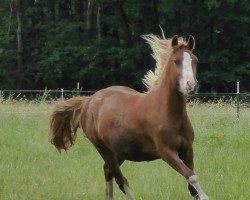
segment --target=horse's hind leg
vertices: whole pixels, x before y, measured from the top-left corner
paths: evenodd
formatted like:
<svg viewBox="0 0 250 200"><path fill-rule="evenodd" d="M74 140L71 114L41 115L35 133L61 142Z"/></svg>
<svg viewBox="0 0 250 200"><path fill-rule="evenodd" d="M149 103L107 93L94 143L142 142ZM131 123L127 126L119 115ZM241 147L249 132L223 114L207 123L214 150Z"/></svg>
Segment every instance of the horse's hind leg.
<svg viewBox="0 0 250 200"><path fill-rule="evenodd" d="M130 188L127 180L122 174L119 167L116 169L115 170L115 178L116 182L123 193L126 194L126 195L128 199L129 200L135 200L134 196Z"/></svg>
<svg viewBox="0 0 250 200"><path fill-rule="evenodd" d="M106 183L105 191L106 199L107 200L113 200L113 177L114 177L111 171L106 163L104 165L104 172Z"/></svg>
<svg viewBox="0 0 250 200"><path fill-rule="evenodd" d="M113 200L113 181L114 175L111 170L112 170L106 162L103 167L104 168L104 172L106 183L105 191L106 197L107 200ZM121 159L118 159L118 162L119 166L125 161Z"/></svg>
<svg viewBox="0 0 250 200"><path fill-rule="evenodd" d="M105 188L106 198L108 200L113 200L113 178L115 178L115 180L122 192L126 195L129 200L135 200L135 199L132 192L129 187L129 185L127 179L123 176L119 166L123 163L124 160L116 158L113 154L112 152L106 150L101 152L99 148L99 152L103 158L105 162L104 167L104 171L106 183L106 190Z"/></svg>
<svg viewBox="0 0 250 200"><path fill-rule="evenodd" d="M119 166L120 166L123 161L121 162L117 162L117 161L115 162L111 162L107 163L107 161L104 166L105 175L106 183L106 198L109 200L113 200L113 177L114 177L116 182L123 193L126 194L127 198L130 200L135 200L132 192L129 186L127 179L123 176Z"/></svg>

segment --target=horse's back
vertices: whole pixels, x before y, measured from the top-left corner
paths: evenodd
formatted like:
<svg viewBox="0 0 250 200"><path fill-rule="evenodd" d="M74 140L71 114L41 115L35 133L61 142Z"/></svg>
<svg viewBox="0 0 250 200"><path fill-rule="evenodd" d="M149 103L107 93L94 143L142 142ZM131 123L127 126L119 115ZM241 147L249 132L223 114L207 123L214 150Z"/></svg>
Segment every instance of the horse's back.
<svg viewBox="0 0 250 200"><path fill-rule="evenodd" d="M88 109L96 116L100 117L103 115L107 116L104 118L111 117L116 117L116 114L121 113L126 110L128 111L128 109L134 107L137 101L139 101L143 94L138 92L135 90L131 88L122 86L113 86L105 89L100 90L95 93L91 98ZM109 114L111 115L113 116L109 116Z"/></svg>
<svg viewBox="0 0 250 200"><path fill-rule="evenodd" d="M138 95L143 94L131 88L123 86L112 86L98 91L93 95L103 96L108 94L109 96L110 94L117 95Z"/></svg>
<svg viewBox="0 0 250 200"><path fill-rule="evenodd" d="M139 92L131 88L122 86L113 86L98 91L93 95L91 99L91 103L96 107L103 106L108 106L114 108L120 105L125 103L127 104L132 100L134 101L144 95L142 94L144 93L139 93Z"/></svg>

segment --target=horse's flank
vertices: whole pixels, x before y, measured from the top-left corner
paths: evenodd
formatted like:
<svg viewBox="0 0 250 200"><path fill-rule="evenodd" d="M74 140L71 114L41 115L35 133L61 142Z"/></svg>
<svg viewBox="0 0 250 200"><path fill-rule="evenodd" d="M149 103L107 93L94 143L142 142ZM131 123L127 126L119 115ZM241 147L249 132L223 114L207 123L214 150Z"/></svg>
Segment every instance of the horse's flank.
<svg viewBox="0 0 250 200"><path fill-rule="evenodd" d="M151 137L149 135L149 127L153 123L151 122L156 120L161 117L157 113L158 106L153 101L150 94L146 94L140 93L130 88L118 86L113 86L100 91L93 95L89 104L86 116L87 121L82 121L86 128L84 131L87 137L93 141L97 147L102 148L104 147L113 151L120 157L127 160L136 161L142 161L155 159L159 157ZM153 108L156 111L152 111Z"/></svg>

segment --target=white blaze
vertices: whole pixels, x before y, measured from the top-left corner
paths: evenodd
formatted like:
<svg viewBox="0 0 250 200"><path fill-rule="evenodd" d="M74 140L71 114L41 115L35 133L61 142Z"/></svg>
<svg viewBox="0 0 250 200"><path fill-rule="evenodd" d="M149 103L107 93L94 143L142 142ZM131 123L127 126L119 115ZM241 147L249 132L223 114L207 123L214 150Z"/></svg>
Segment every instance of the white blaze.
<svg viewBox="0 0 250 200"><path fill-rule="evenodd" d="M188 80L189 81L194 81L193 72L191 62L192 64L192 60L190 54L187 52L183 52L182 70L181 75L179 81L179 88L180 92L184 93L182 94L187 94L187 90L186 89Z"/></svg>

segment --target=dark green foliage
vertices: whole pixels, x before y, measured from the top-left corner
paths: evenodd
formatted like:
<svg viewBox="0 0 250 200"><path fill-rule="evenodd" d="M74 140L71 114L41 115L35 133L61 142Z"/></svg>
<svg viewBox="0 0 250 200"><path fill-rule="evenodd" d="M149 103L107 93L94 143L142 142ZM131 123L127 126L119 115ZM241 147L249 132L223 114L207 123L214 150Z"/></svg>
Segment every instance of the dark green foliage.
<svg viewBox="0 0 250 200"><path fill-rule="evenodd" d="M16 34L17 28L16 1L6 1L2 0L0 6L0 89L16 89L16 80L21 80L23 89L42 89L46 87L50 89L62 88L67 89L72 89L76 87L76 83L79 81L83 90L97 90L112 85L126 85L140 90L144 89L141 79L147 70L154 68L154 62L150 55L150 49L140 36L144 34L152 33L160 35L159 23L163 28L167 37L177 34L184 36L191 34L196 37L196 53L199 59L199 74L198 78L201 84L200 91L235 92L235 81L240 81L242 90L250 90L249 82L250 70L249 56L250 40L249 35L250 19L249 15L250 9L250 3L246 0L237 1L233 0L220 1L216 0L199 1L195 0L183 0L179 1L169 0L147 0L143 1L133 0L93 0L93 9L88 11L88 3L92 0L35 0L24 0L22 6L23 17L22 38L23 49L22 56L22 72L17 74L17 43ZM88 19L91 23L90 29L86 28ZM91 17L87 19L87 12L92 11ZM98 13L99 9L99 22L97 23Z"/></svg>

